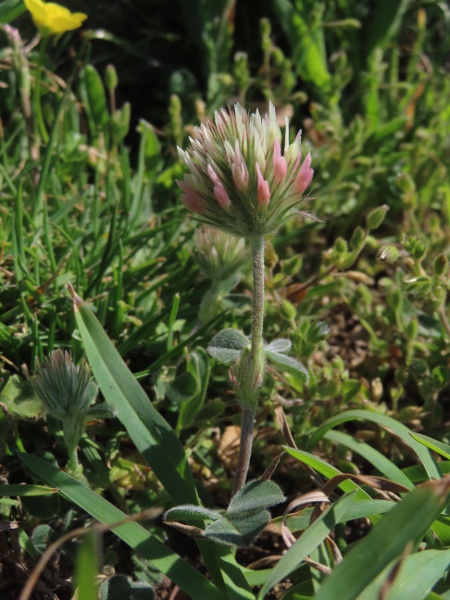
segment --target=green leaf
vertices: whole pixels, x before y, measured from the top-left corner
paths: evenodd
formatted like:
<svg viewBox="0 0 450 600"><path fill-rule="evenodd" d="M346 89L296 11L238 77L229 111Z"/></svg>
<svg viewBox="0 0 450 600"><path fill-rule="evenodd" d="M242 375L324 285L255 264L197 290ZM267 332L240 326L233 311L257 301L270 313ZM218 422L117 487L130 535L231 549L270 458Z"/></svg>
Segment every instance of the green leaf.
<svg viewBox="0 0 450 600"><path fill-rule="evenodd" d="M105 91L101 77L93 65L85 65L81 76L82 80L82 88L85 106L89 119L90 126L94 135L105 126L109 120L109 115L108 111Z"/></svg>
<svg viewBox="0 0 450 600"><path fill-rule="evenodd" d="M100 589L100 596L101 600L154 600L154 593L153 589L148 583L142 582L133 582L127 577L123 575L115 575L102 582Z"/></svg>
<svg viewBox="0 0 450 600"><path fill-rule="evenodd" d="M287 339L280 338L280 339L273 340L266 348L266 352L268 350L272 352L278 353L282 353L287 352L289 351L292 345L291 340Z"/></svg>
<svg viewBox="0 0 450 600"><path fill-rule="evenodd" d="M251 544L254 539L260 534L269 522L270 516L268 511L264 510L248 515L243 518L237 518L229 519L225 516L208 526L203 533L204 537L225 544L241 547L245 547Z"/></svg>
<svg viewBox="0 0 450 600"><path fill-rule="evenodd" d="M139 153L139 157L142 162L143 173L146 180L153 181L161 165L161 147L157 136L152 125L141 119L137 128L141 135L141 141Z"/></svg>
<svg viewBox="0 0 450 600"><path fill-rule="evenodd" d="M227 517L231 518L245 516L245 514L261 510L280 503L284 501L285 497L277 484L269 480L247 482L232 498L227 510Z"/></svg>
<svg viewBox="0 0 450 600"><path fill-rule="evenodd" d="M175 502L181 504L188 502L197 503L197 497L193 478L182 445L169 425L153 406L150 400L125 364L93 313L83 301L76 296L76 320L85 348L87 357L97 382L107 402L117 410L117 416L126 428L131 438L135 444Z"/></svg>
<svg viewBox="0 0 450 600"><path fill-rule="evenodd" d="M450 460L450 445L438 441L423 434L416 433L410 432L411 437L428 448L434 451L438 454Z"/></svg>
<svg viewBox="0 0 450 600"><path fill-rule="evenodd" d="M385 48L387 44L397 33L400 27L403 16L410 4L410 0L381 0L376 6L373 14L368 23L365 34L366 34L365 46L367 50L368 57L377 48Z"/></svg>
<svg viewBox="0 0 450 600"><path fill-rule="evenodd" d="M0 484L0 497L7 496L40 496L51 495L60 491L54 488L44 486L36 485L14 484Z"/></svg>
<svg viewBox="0 0 450 600"><path fill-rule="evenodd" d="M250 345L248 338L238 331L234 329L224 329L214 336L207 349L208 353L214 358L220 362L227 364L235 363L238 360L242 350Z"/></svg>
<svg viewBox="0 0 450 600"><path fill-rule="evenodd" d="M394 580L388 595L389 600L404 600L410 598L427 598L428 594L437 582L441 579L448 570L450 566L450 550L425 550L407 557L402 561L400 571ZM358 600L379 600L381 589L397 561L393 561L358 597Z"/></svg>
<svg viewBox="0 0 450 600"><path fill-rule="evenodd" d="M308 452L288 447L283 447L286 452L303 463L308 465L327 478L330 479L335 476L343 474L342 472L322 459ZM340 483L338 487L345 492L348 492L358 490L358 498L364 497L370 500L370 496L355 483L350 480L345 480Z"/></svg>
<svg viewBox="0 0 450 600"><path fill-rule="evenodd" d="M186 372L177 377L167 385L167 394L172 401L180 406L192 399L199 391L197 379L190 373Z"/></svg>
<svg viewBox="0 0 450 600"><path fill-rule="evenodd" d="M168 548L168 546L155 537L139 524L134 522L127 522L112 529L115 534L144 558L152 562L155 568L165 574L189 595L195 598L207 598L213 600L224 600L222 594L205 578L201 574ZM127 519L128 516L100 496L71 477L38 457L20 452L19 457L22 461L39 479L43 479L48 484L59 489L61 494L97 520L102 523L110 525Z"/></svg>
<svg viewBox="0 0 450 600"><path fill-rule="evenodd" d="M299 375L306 384L309 380L309 374L307 370L302 363L291 357L275 352L273 352L266 348L265 353L266 357L282 369Z"/></svg>
<svg viewBox="0 0 450 600"><path fill-rule="evenodd" d="M334 416L326 421L314 431L307 445L309 450L315 447L318 442L325 434L329 430L347 421L360 419L374 422L391 431L410 447L414 451L425 468L430 478L440 478L441 474L439 468L430 451L410 436L411 432L406 426L392 418L381 414L366 410L357 409L344 412Z"/></svg>
<svg viewBox="0 0 450 600"><path fill-rule="evenodd" d="M279 582L299 567L304 559L316 548L321 544L334 528L337 523L341 522L347 508L354 502L355 496L355 492L350 492L339 499L318 517L286 553L276 565L273 569L271 574L262 588L258 596L258 600L263 600L268 592ZM330 595L327 599L334 598L334 595Z"/></svg>
<svg viewBox="0 0 450 600"><path fill-rule="evenodd" d="M185 521L190 524L201 525L204 520L215 521L219 519L223 516L220 512L195 505L182 505L171 508L164 515L165 522L181 521Z"/></svg>
<svg viewBox="0 0 450 600"><path fill-rule="evenodd" d="M204 404L209 381L211 367L208 357L205 351L201 348L190 354L187 366L187 372L196 378L198 388L198 392L192 399L186 402L181 406L177 424L177 432L191 425L194 418L202 408Z"/></svg>
<svg viewBox="0 0 450 600"><path fill-rule="evenodd" d="M77 554L76 567L76 573L75 578L77 586L78 597L84 600L98 600L98 593L96 579L99 569L99 535L97 531L93 530L86 534L82 540Z"/></svg>
<svg viewBox="0 0 450 600"><path fill-rule="evenodd" d="M336 442L348 448L362 456L387 478L410 489L414 489L414 485L402 471L390 460L378 451L367 444L360 441L356 438L342 432L330 430L325 434L325 438Z"/></svg>
<svg viewBox="0 0 450 600"><path fill-rule="evenodd" d="M23 0L4 0L0 5L0 23L5 24L9 23L25 12L26 12L26 8L24 4Z"/></svg>
<svg viewBox="0 0 450 600"><path fill-rule="evenodd" d="M294 62L298 73L304 80L309 81L326 93L330 88L331 76L327 68L326 57L323 51L323 31L318 27L312 28L310 22L310 15L306 4L299 2L293 3L288 0L278 0L273 3L273 7L291 45Z"/></svg>
<svg viewBox="0 0 450 600"><path fill-rule="evenodd" d="M410 543L416 544L420 541L430 526L448 502L449 492L449 483L442 481L432 481L425 484L406 495L404 499L388 513L382 519L365 538L356 544L346 555L343 561L337 565L332 574L327 578L316 596L316 600L327 600L331 597L335 600L354 600L372 580L393 560L400 557Z"/></svg>
<svg viewBox="0 0 450 600"><path fill-rule="evenodd" d="M0 400L6 407L9 413L14 417L20 419L32 419L38 417L43 411L43 407L28 381L21 380L18 375L12 375L7 382L0 395Z"/></svg>

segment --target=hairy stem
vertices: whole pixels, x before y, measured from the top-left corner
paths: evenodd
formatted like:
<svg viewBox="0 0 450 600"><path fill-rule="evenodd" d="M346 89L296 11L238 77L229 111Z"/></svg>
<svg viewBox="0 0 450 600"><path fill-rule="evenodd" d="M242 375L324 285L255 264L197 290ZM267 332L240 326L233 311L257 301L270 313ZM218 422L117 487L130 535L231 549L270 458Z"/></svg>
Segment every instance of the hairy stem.
<svg viewBox="0 0 450 600"><path fill-rule="evenodd" d="M236 494L241 489L245 483L251 455L254 429L255 408L251 407L245 407L242 411L242 416L239 453L235 476L233 486L232 495Z"/></svg>
<svg viewBox="0 0 450 600"><path fill-rule="evenodd" d="M253 306L252 325L251 348L251 353L255 360L258 360L260 354L262 349L263 337L264 308L264 236L256 236L251 239L253 263Z"/></svg>
<svg viewBox="0 0 450 600"><path fill-rule="evenodd" d="M253 306L252 323L251 346L251 356L254 363L254 369L261 372L261 380L264 366L263 343L264 301L264 236L254 236L251 240L253 263ZM256 409L256 404L243 406L239 454L233 488L233 495L240 490L245 483L249 466L252 448L254 428L254 421Z"/></svg>

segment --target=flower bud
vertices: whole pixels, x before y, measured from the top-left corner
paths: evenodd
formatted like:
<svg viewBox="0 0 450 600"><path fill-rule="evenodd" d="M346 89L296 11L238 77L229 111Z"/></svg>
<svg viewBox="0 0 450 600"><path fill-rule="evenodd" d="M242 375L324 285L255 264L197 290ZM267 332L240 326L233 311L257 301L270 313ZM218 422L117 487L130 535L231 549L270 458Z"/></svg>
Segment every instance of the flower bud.
<svg viewBox="0 0 450 600"><path fill-rule="evenodd" d="M214 281L220 282L228 280L241 270L245 263L249 261L250 255L244 239L235 237L216 229L204 227L197 229L194 235L195 257L201 269L208 278Z"/></svg>
<svg viewBox="0 0 450 600"><path fill-rule="evenodd" d="M381 248L378 254L378 259L382 261L387 262L391 264L395 263L398 258L400 253L397 247L393 246L386 246Z"/></svg>
<svg viewBox="0 0 450 600"><path fill-rule="evenodd" d="M287 299L283 299L279 306L280 315L285 321L290 322L296 317L296 309L294 305L288 300Z"/></svg>
<svg viewBox="0 0 450 600"><path fill-rule="evenodd" d="M352 251L357 251L361 250L365 240L365 233L361 226L357 226L359 227L356 227L352 235L350 242L350 247Z"/></svg>
<svg viewBox="0 0 450 600"><path fill-rule="evenodd" d="M385 204L373 210L367 215L366 222L368 229L371 230L377 229L383 222L387 212L389 209L388 205Z"/></svg>
<svg viewBox="0 0 450 600"><path fill-rule="evenodd" d="M29 379L34 390L40 399L46 411L56 418L63 420L69 417L75 417L86 414L90 406L97 396L97 387L91 380L91 372L86 362L82 362L79 367L74 364L70 353L59 349L52 352L51 356L41 362L37 359L35 374Z"/></svg>
<svg viewBox="0 0 450 600"><path fill-rule="evenodd" d="M117 73L115 68L112 64L108 64L105 70L105 82L106 86L109 91L112 91L116 89L118 84L118 78Z"/></svg>
<svg viewBox="0 0 450 600"><path fill-rule="evenodd" d="M443 254L439 254L435 259L433 265L433 273L435 277L439 277L443 276L446 272L448 267L448 262L446 256Z"/></svg>

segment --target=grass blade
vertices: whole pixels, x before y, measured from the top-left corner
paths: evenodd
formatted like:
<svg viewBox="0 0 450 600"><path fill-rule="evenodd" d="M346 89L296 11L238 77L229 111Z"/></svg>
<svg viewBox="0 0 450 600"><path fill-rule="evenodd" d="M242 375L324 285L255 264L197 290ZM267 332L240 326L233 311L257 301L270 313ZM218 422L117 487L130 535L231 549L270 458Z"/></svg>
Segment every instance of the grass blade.
<svg viewBox="0 0 450 600"><path fill-rule="evenodd" d="M428 448L432 450L445 458L450 459L450 445L438 441L423 434L415 433L410 432L411 437Z"/></svg>
<svg viewBox="0 0 450 600"><path fill-rule="evenodd" d="M443 576L449 568L450 564L450 550L425 550L421 552L407 557L403 562L399 573L395 579L389 592L388 600L403 600L409 598L428 598L429 593L433 587ZM389 575L394 565L390 564L380 576L358 596L358 600L378 600L381 589L384 582Z"/></svg>
<svg viewBox="0 0 450 600"><path fill-rule="evenodd" d="M286 553L273 569L271 574L262 588L258 596L258 600L263 600L266 594L279 582L286 577L300 565L303 560L316 548L321 544L333 529L342 519L347 509L354 500L356 492L351 492L342 497L332 505L317 519L312 524ZM327 598L335 598L332 595Z"/></svg>
<svg viewBox="0 0 450 600"><path fill-rule="evenodd" d="M390 562L402 555L411 543L415 544L420 541L430 526L445 506L448 500L450 485L450 481L434 481L428 482L407 495L402 501L389 512L384 517L373 529L371 533L350 550L343 560L326 580L318 592L316 600L351 600L355 599Z"/></svg>
<svg viewBox="0 0 450 600"><path fill-rule="evenodd" d="M96 579L99 569L99 537L98 532L93 530L86 535L82 541L77 554L76 571L76 577L78 597L84 600L98 600L98 592L96 583Z"/></svg>
<svg viewBox="0 0 450 600"><path fill-rule="evenodd" d="M308 465L328 479L342 474L342 472L325 461L324 460L304 451L288 447L284 447L285 451L292 456L303 463ZM339 488L346 492L357 490L359 490L358 497L370 499L370 496L355 483L349 479L343 481L339 484Z"/></svg>
<svg viewBox="0 0 450 600"><path fill-rule="evenodd" d="M381 453L369 445L358 440L347 434L337 431L330 430L326 433L324 437L343 445L362 456L387 478L400 484L412 490L414 486L408 478L400 469Z"/></svg>
<svg viewBox="0 0 450 600"><path fill-rule="evenodd" d="M0 487L0 497L7 496L28 496L26 497L35 496L39 496L50 495L58 492L60 490L53 488L44 486L36 485L10 484L2 484Z"/></svg>
<svg viewBox="0 0 450 600"><path fill-rule="evenodd" d="M77 322L92 371L107 402L117 409L118 418L123 423L136 446L176 503L182 504L198 502L193 478L182 445L165 419L158 413L141 387L125 364L95 316L86 304L73 293Z"/></svg>
<svg viewBox="0 0 450 600"><path fill-rule="evenodd" d="M307 446L308 450L314 448L321 438L331 429L347 421L355 420L359 419L371 421L391 431L409 446L416 454L423 465L430 479L441 479L441 473L437 464L430 451L421 444L411 437L411 432L406 426L392 418L375 412L358 409L346 411L331 418L324 422L312 435Z"/></svg>

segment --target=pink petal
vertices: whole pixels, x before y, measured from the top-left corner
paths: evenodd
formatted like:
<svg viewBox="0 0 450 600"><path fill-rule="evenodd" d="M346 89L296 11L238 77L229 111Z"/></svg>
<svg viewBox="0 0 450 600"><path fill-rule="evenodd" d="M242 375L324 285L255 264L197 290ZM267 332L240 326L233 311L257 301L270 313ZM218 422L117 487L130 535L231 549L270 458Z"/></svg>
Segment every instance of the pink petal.
<svg viewBox="0 0 450 600"><path fill-rule="evenodd" d="M256 163L257 180L258 205L262 208L267 208L269 204L271 195L269 185L267 181L265 181L261 173L260 167L258 163Z"/></svg>
<svg viewBox="0 0 450 600"><path fill-rule="evenodd" d="M310 184L313 178L314 170L310 168L311 162L311 155L309 152L300 168L296 177L294 185L294 189L298 194L302 194Z"/></svg>
<svg viewBox="0 0 450 600"><path fill-rule="evenodd" d="M281 154L281 149L279 140L276 137L274 142L273 161L273 179L276 184L280 184L284 181L287 171L287 164L285 158Z"/></svg>
<svg viewBox="0 0 450 600"><path fill-rule="evenodd" d="M208 174L214 185L214 196L218 203L224 210L228 211L231 206L231 201L224 187L220 181L217 175L210 165L208 165L207 170Z"/></svg>
<svg viewBox="0 0 450 600"><path fill-rule="evenodd" d="M232 167L232 174L234 182L237 188L242 191L246 191L248 187L249 175L247 167L244 159L240 150L238 140L236 140L235 145L235 150Z"/></svg>

